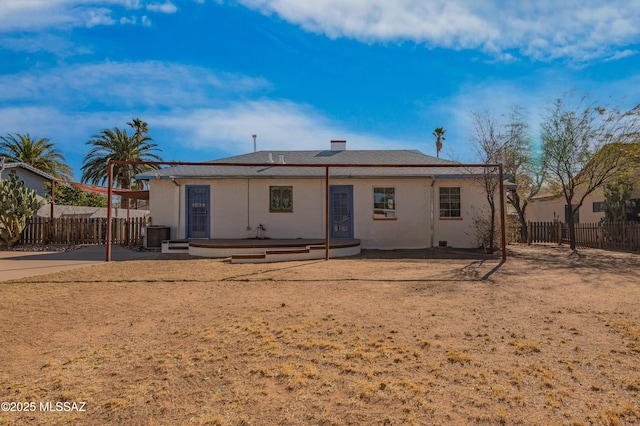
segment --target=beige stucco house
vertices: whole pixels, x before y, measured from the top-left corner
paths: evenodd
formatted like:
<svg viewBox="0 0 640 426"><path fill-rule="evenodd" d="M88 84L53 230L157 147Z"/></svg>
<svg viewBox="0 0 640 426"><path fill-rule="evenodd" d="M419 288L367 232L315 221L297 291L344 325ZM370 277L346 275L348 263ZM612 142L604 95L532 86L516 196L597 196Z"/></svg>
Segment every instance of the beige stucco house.
<svg viewBox="0 0 640 426"><path fill-rule="evenodd" d="M567 222L567 204L564 195L560 194L546 194L535 197L530 203L527 208L527 220L533 222L551 222L559 221L565 223ZM604 190L598 187L594 192L588 195L579 209L576 223L599 223L604 217ZM630 221L640 221L640 188L636 188L632 193L631 198L627 205L627 219ZM573 198L577 201L582 194L578 194Z"/></svg>
<svg viewBox="0 0 640 426"><path fill-rule="evenodd" d="M171 239L211 238L220 239L241 239L261 237L274 239L321 238L325 235L327 198L329 203L329 232L331 238L358 238L363 248L390 249L446 246L464 248L478 247L473 227L473 218L486 202L482 188L468 169L456 167L457 163L429 156L415 150L346 150L346 141L332 141L331 149L323 151L260 151L213 161L208 165L180 165L140 174L136 178L149 181L151 218L154 225L169 226ZM437 167L389 167L388 165L436 165ZM328 186L325 180L326 165L330 165Z"/></svg>

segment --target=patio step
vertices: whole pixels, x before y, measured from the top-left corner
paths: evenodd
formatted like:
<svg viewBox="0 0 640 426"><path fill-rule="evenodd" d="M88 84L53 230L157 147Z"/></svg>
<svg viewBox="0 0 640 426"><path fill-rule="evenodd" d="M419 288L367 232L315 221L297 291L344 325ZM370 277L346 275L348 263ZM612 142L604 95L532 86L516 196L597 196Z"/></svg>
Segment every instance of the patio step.
<svg viewBox="0 0 640 426"><path fill-rule="evenodd" d="M312 247L308 246L305 248L293 248L289 249L285 248L273 249L266 250L262 253L233 254L231 257L231 263L266 263L287 261L302 260L319 259L324 257L324 251L322 252L315 250L312 251Z"/></svg>
<svg viewBox="0 0 640 426"><path fill-rule="evenodd" d="M189 244L187 240L182 241L162 240L161 251L163 253L188 253L189 248Z"/></svg>
<svg viewBox="0 0 640 426"><path fill-rule="evenodd" d="M186 253L191 256L230 259L232 263L260 263L318 259L322 259L326 257L325 240L319 239L266 239L262 240L248 239L195 239L171 240L163 241L162 253ZM360 253L360 240L354 239L343 239L331 241L330 257L337 257L352 256Z"/></svg>

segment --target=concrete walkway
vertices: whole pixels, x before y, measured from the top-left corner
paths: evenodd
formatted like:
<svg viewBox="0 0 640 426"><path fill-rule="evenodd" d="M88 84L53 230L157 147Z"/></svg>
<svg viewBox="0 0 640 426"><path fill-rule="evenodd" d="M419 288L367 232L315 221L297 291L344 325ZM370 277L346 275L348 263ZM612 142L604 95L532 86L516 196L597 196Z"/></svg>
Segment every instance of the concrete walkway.
<svg viewBox="0 0 640 426"><path fill-rule="evenodd" d="M88 246L65 252L31 252L9 251L0 251L0 282L40 275L105 263L106 246ZM112 261L121 261L138 259L158 254L153 252L138 252L114 245L112 249Z"/></svg>

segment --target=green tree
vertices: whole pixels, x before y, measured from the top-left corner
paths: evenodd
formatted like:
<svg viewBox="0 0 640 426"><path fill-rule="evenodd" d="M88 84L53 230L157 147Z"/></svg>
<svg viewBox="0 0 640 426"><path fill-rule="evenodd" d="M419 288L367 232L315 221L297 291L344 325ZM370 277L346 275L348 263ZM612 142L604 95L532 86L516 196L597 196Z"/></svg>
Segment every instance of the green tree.
<svg viewBox="0 0 640 426"><path fill-rule="evenodd" d="M442 141L447 140L445 139L444 135L446 131L443 127L439 127L434 130L433 134L436 138L437 157L439 157L439 154L443 146Z"/></svg>
<svg viewBox="0 0 640 426"><path fill-rule="evenodd" d="M627 222L626 207L627 200L630 200L633 187L631 180L626 176L622 175L617 177L611 182L604 187L604 211L605 215L603 219L604 221L613 223L618 222Z"/></svg>
<svg viewBox="0 0 640 426"><path fill-rule="evenodd" d="M574 106L570 95L566 95L551 104L542 126L543 154L548 167L550 183L559 188L563 195L567 206L567 221L571 249L576 251L575 216L587 196L614 179L618 170L625 167L632 157L629 152L640 131L638 120L640 105L627 112L622 112L617 109L607 109L589 101L588 97L584 95Z"/></svg>
<svg viewBox="0 0 640 426"><path fill-rule="evenodd" d="M0 137L0 156L6 157L12 161L23 162L51 175L56 178L66 180L72 180L72 170L65 162L64 158L60 152L54 148L54 144L48 138L34 139L28 134L24 135L18 134L10 134L4 137Z"/></svg>
<svg viewBox="0 0 640 426"><path fill-rule="evenodd" d="M474 131L472 140L480 161L485 164L502 164L504 173L510 176L515 185L507 190L506 201L513 206L518 215L520 225L522 242L527 240L526 214L527 206L533 197L540 192L545 173L545 166L543 162L537 160L532 147L529 126L520 107L515 105L509 109L504 120L500 120L488 112L474 113L472 119L474 127ZM489 208L488 218L482 220L476 219L477 224L486 224L487 228L480 233L487 235L488 241L492 244L494 240L495 221L497 214L497 199L499 188L499 168L486 167L483 174L479 179L485 192Z"/></svg>
<svg viewBox="0 0 640 426"><path fill-rule="evenodd" d="M473 144L476 150L480 162L486 165L493 164L499 164L502 158L506 143L505 139L500 132L500 126L495 116L487 112L473 114L473 119L474 132L472 138ZM477 230L475 231L486 238L488 246L484 246L489 252L493 252L495 241L495 227L497 212L497 196L500 184L499 179L499 168L491 166L484 167L482 175L479 175L478 180L484 191L489 208L488 217L480 217L474 218L475 226L481 226L486 229ZM481 216L485 215L484 211L480 211Z"/></svg>
<svg viewBox="0 0 640 426"><path fill-rule="evenodd" d="M531 141L530 129L521 108L514 105L508 113L506 124L502 125L503 131L504 146L500 161L503 165L505 174L510 175L515 183L515 187L508 190L506 196L506 200L515 210L517 214L521 232L521 241L528 241L528 231L526 221L526 210L532 198L540 192L546 172L546 165L543 160L535 155Z"/></svg>
<svg viewBox="0 0 640 426"><path fill-rule="evenodd" d="M0 248L10 248L19 241L22 232L33 216L46 201L45 199L38 199L36 191L26 187L22 181L14 174L10 174L8 179L0 179Z"/></svg>
<svg viewBox="0 0 640 426"><path fill-rule="evenodd" d="M136 128L134 124L129 123L137 132L129 136L126 131L117 128L105 129L99 134L91 137L93 138L85 143L93 147L84 159L82 182L98 185L104 185L108 180L108 161L163 161L155 152L161 151L150 137L146 136L146 123L139 122L145 124ZM134 176L141 172L158 169L156 165L133 164L135 165L114 165L113 170L114 186L126 189L132 188Z"/></svg>
<svg viewBox="0 0 640 426"><path fill-rule="evenodd" d="M87 191L72 185L64 185L56 184L54 192L55 204L60 205L78 206L99 207L107 207L107 198L100 194ZM51 184L45 182L45 186L50 193Z"/></svg>
<svg viewBox="0 0 640 426"><path fill-rule="evenodd" d="M602 219L606 222L622 222L627 221L627 204L630 200L634 188L640 185L640 140L628 145L626 152L628 160L617 170L615 175L609 183L604 186L604 207L605 217ZM598 155L595 160L598 161Z"/></svg>

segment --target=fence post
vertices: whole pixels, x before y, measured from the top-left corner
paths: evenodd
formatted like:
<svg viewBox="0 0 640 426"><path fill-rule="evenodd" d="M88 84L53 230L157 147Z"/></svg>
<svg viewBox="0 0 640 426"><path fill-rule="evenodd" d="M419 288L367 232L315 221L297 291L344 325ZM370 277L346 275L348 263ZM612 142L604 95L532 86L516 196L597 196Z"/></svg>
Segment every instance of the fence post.
<svg viewBox="0 0 640 426"><path fill-rule="evenodd" d="M601 249L605 248L604 247L604 232L605 232L603 223L599 223L598 226L598 247Z"/></svg>

